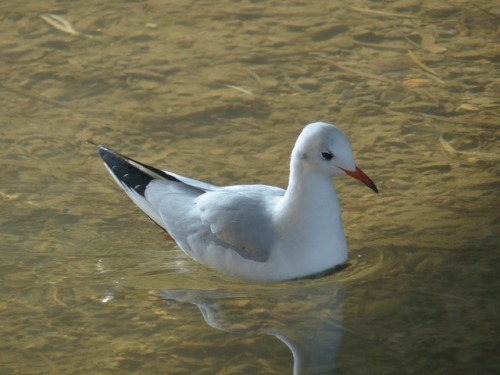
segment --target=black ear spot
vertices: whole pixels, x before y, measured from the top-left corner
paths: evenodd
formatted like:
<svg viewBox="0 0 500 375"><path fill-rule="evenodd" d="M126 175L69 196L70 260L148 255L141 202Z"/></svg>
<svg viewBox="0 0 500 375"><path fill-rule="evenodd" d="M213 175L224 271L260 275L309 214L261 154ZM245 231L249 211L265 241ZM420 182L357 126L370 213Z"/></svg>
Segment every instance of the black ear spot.
<svg viewBox="0 0 500 375"><path fill-rule="evenodd" d="M321 155L323 159L327 160L331 160L334 156L332 153L328 152L321 152Z"/></svg>

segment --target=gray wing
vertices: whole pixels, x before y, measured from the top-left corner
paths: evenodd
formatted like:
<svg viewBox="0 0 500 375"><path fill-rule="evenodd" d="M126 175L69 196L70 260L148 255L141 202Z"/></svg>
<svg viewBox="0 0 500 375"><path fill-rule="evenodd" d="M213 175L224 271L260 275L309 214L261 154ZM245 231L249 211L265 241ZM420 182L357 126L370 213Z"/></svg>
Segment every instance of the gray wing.
<svg viewBox="0 0 500 375"><path fill-rule="evenodd" d="M281 189L264 186L254 186L247 188L243 186L228 188L223 188L200 195L195 201L198 208L202 222L210 227L210 230L217 241L223 246L232 248L243 257L254 261L263 262L268 259L273 245L277 239L277 235L274 231L271 221L270 209L285 192Z"/></svg>
<svg viewBox="0 0 500 375"><path fill-rule="evenodd" d="M207 191L211 191L216 189L218 187L217 186L198 180L190 178L168 171L162 171L169 175L173 176L182 182L193 187Z"/></svg>

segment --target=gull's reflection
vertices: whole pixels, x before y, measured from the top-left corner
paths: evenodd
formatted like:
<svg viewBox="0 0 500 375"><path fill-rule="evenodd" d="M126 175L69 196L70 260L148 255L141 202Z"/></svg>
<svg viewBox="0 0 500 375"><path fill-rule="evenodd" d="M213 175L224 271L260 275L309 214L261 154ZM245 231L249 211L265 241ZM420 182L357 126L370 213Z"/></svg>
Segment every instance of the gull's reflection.
<svg viewBox="0 0 500 375"><path fill-rule="evenodd" d="M173 300L198 306L206 322L214 328L233 333L244 334L264 334L274 336L286 344L294 355L294 374L333 374L335 365L335 356L340 343L342 332L342 305L344 298L344 288L339 285L312 282L311 286L301 283L291 288L268 289L247 291L199 290L169 290L156 294L162 299Z"/></svg>

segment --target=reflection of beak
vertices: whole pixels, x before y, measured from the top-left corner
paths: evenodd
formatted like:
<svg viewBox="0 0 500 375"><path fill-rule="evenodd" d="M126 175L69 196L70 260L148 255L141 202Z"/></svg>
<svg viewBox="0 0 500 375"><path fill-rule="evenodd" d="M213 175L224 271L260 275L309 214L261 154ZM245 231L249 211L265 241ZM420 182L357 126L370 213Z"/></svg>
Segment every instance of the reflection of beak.
<svg viewBox="0 0 500 375"><path fill-rule="evenodd" d="M378 190L375 184L360 168L356 166L356 170L355 171L351 171L341 168L340 169L342 170L348 175L360 181L377 193L378 193Z"/></svg>

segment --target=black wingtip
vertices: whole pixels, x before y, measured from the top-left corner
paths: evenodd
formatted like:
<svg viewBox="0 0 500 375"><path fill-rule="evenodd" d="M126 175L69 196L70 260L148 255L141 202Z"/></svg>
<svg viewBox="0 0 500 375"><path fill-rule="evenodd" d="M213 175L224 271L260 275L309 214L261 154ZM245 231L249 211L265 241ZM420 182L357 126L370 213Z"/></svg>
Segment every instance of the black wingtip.
<svg viewBox="0 0 500 375"><path fill-rule="evenodd" d="M98 153L106 165L116 178L119 181L127 187L133 190L142 196L144 196L146 188L151 181L155 179L155 178L129 163L126 157L124 157L103 146L98 146Z"/></svg>
<svg viewBox="0 0 500 375"><path fill-rule="evenodd" d="M171 181L180 182L177 178L163 171L137 161L124 155L118 153L105 146L89 142L96 146L100 156L115 178L127 187L135 191L142 196L144 196L146 188L151 181L157 179L162 179Z"/></svg>

